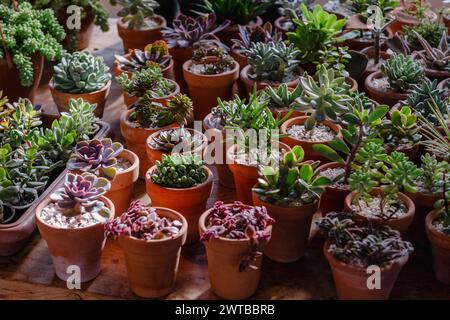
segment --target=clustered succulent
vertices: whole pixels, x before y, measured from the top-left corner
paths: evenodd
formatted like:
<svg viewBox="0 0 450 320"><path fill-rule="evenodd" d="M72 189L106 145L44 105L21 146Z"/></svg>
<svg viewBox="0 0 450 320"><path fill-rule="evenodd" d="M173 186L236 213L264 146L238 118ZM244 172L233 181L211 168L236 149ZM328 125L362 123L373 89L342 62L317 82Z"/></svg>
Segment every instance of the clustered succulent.
<svg viewBox="0 0 450 320"><path fill-rule="evenodd" d="M196 49L193 54L192 58L193 66L197 65L202 68L198 69L201 74L210 75L214 75L222 73L231 70L235 63L231 56L226 53L223 48L213 47L212 49L200 48Z"/></svg>
<svg viewBox="0 0 450 320"><path fill-rule="evenodd" d="M130 72L134 72L140 70L149 66L156 62L162 70L168 67L170 63L171 58L168 47L166 42L162 40L158 40L153 43L145 46L144 50L135 49L129 52L129 57L118 55L114 55L119 64L119 66L123 71Z"/></svg>
<svg viewBox="0 0 450 320"><path fill-rule="evenodd" d="M290 109L294 107L297 101L303 94L303 87L299 84L292 90L284 83L279 86L275 88L269 86L264 89L264 94L266 94L268 101L268 107L271 109L286 109L286 108Z"/></svg>
<svg viewBox="0 0 450 320"><path fill-rule="evenodd" d="M413 60L410 56L406 56L402 54L393 54L381 67L382 72L387 76L390 88L395 91L405 92L411 89L413 85L419 84L424 78L424 72L422 67L420 63Z"/></svg>
<svg viewBox="0 0 450 320"><path fill-rule="evenodd" d="M270 22L266 22L263 26L254 25L256 26L247 25L243 26L241 25L238 26L239 30L239 39L232 39L232 49L242 53L246 50L250 49L252 43L262 42L263 43L282 42L282 34L274 28Z"/></svg>
<svg viewBox="0 0 450 320"><path fill-rule="evenodd" d="M96 57L87 52L73 52L75 53L65 55L62 59L61 62L54 67L54 77L53 77L55 89L69 93L88 93L100 90L110 81L111 77L109 71L109 67L106 66L102 57Z"/></svg>
<svg viewBox="0 0 450 320"><path fill-rule="evenodd" d="M154 10L160 6L156 0L109 0L114 5L120 5L122 8L118 11L117 15L120 17L122 22L130 29L138 30L143 29L149 27L148 20L155 16Z"/></svg>
<svg viewBox="0 0 450 320"><path fill-rule="evenodd" d="M418 55L422 60L427 68L435 70L444 70L450 72L450 50L448 45L447 36L447 31L443 31L439 44L437 46L433 47L429 44L430 43L417 33L415 33L419 41L424 49L424 51L419 51Z"/></svg>
<svg viewBox="0 0 450 320"><path fill-rule="evenodd" d="M139 201L133 201L130 205L127 211L120 216L108 222L105 228L107 235L111 235L115 237L122 236L128 236L147 241L154 240L159 240L176 236L180 231L183 225L181 221L168 219L168 218L159 216L155 208L150 207L143 204Z"/></svg>

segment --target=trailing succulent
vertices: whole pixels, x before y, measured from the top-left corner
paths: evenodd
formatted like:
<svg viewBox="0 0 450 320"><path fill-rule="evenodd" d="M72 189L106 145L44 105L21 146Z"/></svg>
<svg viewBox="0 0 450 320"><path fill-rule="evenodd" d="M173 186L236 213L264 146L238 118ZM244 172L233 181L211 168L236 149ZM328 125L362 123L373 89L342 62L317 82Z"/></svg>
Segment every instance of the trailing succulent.
<svg viewBox="0 0 450 320"><path fill-rule="evenodd" d="M393 54L381 67L382 72L388 79L389 85L392 90L400 92L405 92L411 89L413 85L420 84L424 77L424 72L420 63L415 61L411 57L401 54Z"/></svg>
<svg viewBox="0 0 450 320"><path fill-rule="evenodd" d="M322 233L327 237L330 244L328 252L340 261L352 265L363 268L373 265L383 267L395 260L402 257L407 256L413 252L414 248L410 242L402 240L400 233L387 226L380 226L366 225L359 221L356 221L354 216L349 213L338 213L332 212L320 220L317 224Z"/></svg>
<svg viewBox="0 0 450 320"><path fill-rule="evenodd" d="M281 205L290 205L294 206L307 204L318 201L325 188L331 181L327 178L319 175L317 169L319 162L311 163L313 164L302 163L304 156L304 151L300 146L296 146L290 151L285 153L277 166L261 166L259 169L259 175L258 184L253 190L264 201Z"/></svg>
<svg viewBox="0 0 450 320"><path fill-rule="evenodd" d="M256 43L260 42L264 43L281 42L282 40L282 34L274 28L270 22L266 22L263 26L255 25L239 25L239 39L232 39L232 48L240 53L244 53L246 50L250 49L252 43Z"/></svg>
<svg viewBox="0 0 450 320"><path fill-rule="evenodd" d="M439 23L425 22L417 25L405 25L402 31L402 35L407 41L410 46L414 48L421 48L422 46L418 39L417 34L418 34L429 43L431 47L438 47L442 34L446 29L444 25Z"/></svg>
<svg viewBox="0 0 450 320"><path fill-rule="evenodd" d="M264 89L264 93L266 94L268 101L268 107L275 110L278 109L284 109L288 108L289 109L293 108L297 101L303 94L303 90L302 85L298 84L295 89L292 90L284 83L279 86L275 88L269 86Z"/></svg>
<svg viewBox="0 0 450 320"><path fill-rule="evenodd" d="M96 57L87 52L73 52L75 53L65 55L62 59L61 62L54 67L54 77L53 77L55 89L69 93L88 93L100 90L110 81L111 77L109 71L109 67L106 66L102 57Z"/></svg>
<svg viewBox="0 0 450 320"><path fill-rule="evenodd" d="M64 30L55 17L53 11L49 9L43 10L39 10L33 9L31 4L27 2L23 2L18 5L18 12L13 7L0 4L0 24L3 35L1 42L3 42L3 46L0 46L0 60L5 59L13 63L17 68L19 72L20 80L22 86L29 87L33 84L35 77L33 66L32 57L37 53L49 61L59 60L62 56L63 50L59 42L63 40L65 36Z"/></svg>
<svg viewBox="0 0 450 320"><path fill-rule="evenodd" d="M244 271L248 267L255 269L257 268L251 263L263 254L260 251L261 244L270 240L271 236L270 226L275 222L268 214L266 208L262 206L249 206L237 201L226 206L222 201L217 201L210 212L205 221L206 230L202 235L200 241L206 242L212 239L220 237L231 239L250 239L250 253L240 261L238 268L240 272Z"/></svg>
<svg viewBox="0 0 450 320"><path fill-rule="evenodd" d="M127 25L128 29L140 30L149 27L148 20L155 16L154 10L160 6L156 0L110 0L112 5L118 5L122 7L117 14L121 19L122 22Z"/></svg>
<svg viewBox="0 0 450 320"><path fill-rule="evenodd" d="M129 57L119 55L115 55L115 57L118 62L121 69L127 72L134 72L140 70L149 66L156 62L162 70L168 67L170 63L171 58L168 47L166 42L162 40L158 40L153 43L145 46L144 50L134 49L129 52Z"/></svg>
<svg viewBox="0 0 450 320"><path fill-rule="evenodd" d="M189 188L195 186L204 182L207 178L203 160L198 155L187 153L189 154L172 154L169 156L162 154L162 160L156 162L156 168L152 173L151 178L154 183L164 187L175 188Z"/></svg>
<svg viewBox="0 0 450 320"><path fill-rule="evenodd" d="M235 63L231 56L226 53L223 48L218 47L214 47L210 49L203 48L199 48L194 51L192 56L193 66L196 65L203 66L200 70L201 74L208 75L213 75L220 74L227 71L231 70Z"/></svg>
<svg viewBox="0 0 450 320"><path fill-rule="evenodd" d="M437 46L433 47L429 44L430 43L417 33L415 33L424 50L417 53L424 63L427 68L435 70L442 70L450 72L450 49L448 45L447 36L447 32L445 29L442 34L439 44Z"/></svg>

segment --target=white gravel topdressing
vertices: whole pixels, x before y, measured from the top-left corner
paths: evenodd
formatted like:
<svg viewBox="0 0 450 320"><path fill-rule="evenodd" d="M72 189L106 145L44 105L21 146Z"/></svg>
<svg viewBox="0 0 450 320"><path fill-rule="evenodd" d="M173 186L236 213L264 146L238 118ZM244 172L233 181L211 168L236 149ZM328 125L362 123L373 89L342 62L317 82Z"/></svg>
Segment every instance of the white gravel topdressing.
<svg viewBox="0 0 450 320"><path fill-rule="evenodd" d="M328 127L322 124L318 124L312 129L308 131L303 124L301 125L294 125L287 129L287 133L291 136L297 139L305 141L318 142L324 142L328 141L333 140L336 135L336 133Z"/></svg>
<svg viewBox="0 0 450 320"><path fill-rule="evenodd" d="M334 187L338 188L342 188L346 187L344 183L343 184L344 179L345 169L343 168L330 168L320 172L320 176L321 176L325 177L331 180L332 182L331 186ZM340 177L339 179L337 178Z"/></svg>
<svg viewBox="0 0 450 320"><path fill-rule="evenodd" d="M386 90L390 88L389 82L387 77L382 77L380 78L374 78L372 79L372 83L373 87L374 87L380 90Z"/></svg>
<svg viewBox="0 0 450 320"><path fill-rule="evenodd" d="M192 64L189 70L194 73L197 74L205 75L207 69L214 66L213 64ZM219 74L227 72L231 70L231 68L227 68L222 72ZM206 74L209 75L214 75L212 74Z"/></svg>
<svg viewBox="0 0 450 320"><path fill-rule="evenodd" d="M362 200L358 201L361 208L361 212L358 205L352 204L352 210L360 213L360 214L370 218L371 217L381 217L380 206L381 197L373 197L371 202L367 204ZM407 209L404 204L399 201L397 206L384 206L384 215L385 217L389 216L395 219L399 218L407 214Z"/></svg>

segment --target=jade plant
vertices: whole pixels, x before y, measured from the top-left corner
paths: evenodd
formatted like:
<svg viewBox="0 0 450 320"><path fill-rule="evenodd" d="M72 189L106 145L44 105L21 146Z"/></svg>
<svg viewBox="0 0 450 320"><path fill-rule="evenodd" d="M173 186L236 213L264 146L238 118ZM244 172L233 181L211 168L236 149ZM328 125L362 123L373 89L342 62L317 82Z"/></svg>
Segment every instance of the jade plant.
<svg viewBox="0 0 450 320"><path fill-rule="evenodd" d="M162 40L158 40L153 43L145 46L144 50L135 49L130 52L128 57L119 55L115 55L115 57L118 62L119 67L124 71L129 72L134 72L140 70L149 66L156 62L162 70L166 68L170 65L171 58L168 47L166 42Z"/></svg>
<svg viewBox="0 0 450 320"><path fill-rule="evenodd" d="M390 88L395 91L401 92L405 92L411 89L413 85L419 84L424 78L424 72L422 67L420 63L415 61L411 57L400 54L394 54L381 66L381 70L387 78Z"/></svg>
<svg viewBox="0 0 450 320"><path fill-rule="evenodd" d="M425 193L432 194L438 197L441 197L442 183L443 182L442 178L444 174L449 172L450 168L450 164L446 161L439 161L435 155L431 155L427 153L421 157L420 175L416 183L418 190Z"/></svg>
<svg viewBox="0 0 450 320"><path fill-rule="evenodd" d="M292 109L295 105L297 101L303 94L303 87L299 84L292 90L284 83L279 86L275 88L269 86L264 89L264 93L266 94L268 101L268 107L273 110L282 109Z"/></svg>
<svg viewBox="0 0 450 320"><path fill-rule="evenodd" d="M431 47L438 47L442 34L446 29L444 25L439 23L426 22L416 25L405 25L402 31L402 36L405 37L409 45L414 48L420 48L422 47L417 36L417 34L419 35L429 43Z"/></svg>
<svg viewBox="0 0 450 320"><path fill-rule="evenodd" d="M128 29L132 29L139 30L144 29L149 27L149 21L156 16L154 10L160 6L156 0L110 0L112 5L118 5L122 7L117 14L121 19L122 23L126 25Z"/></svg>
<svg viewBox="0 0 450 320"><path fill-rule="evenodd" d="M441 70L450 72L450 50L448 45L447 36L447 31L443 31L439 44L435 47L433 47L429 44L430 43L417 33L415 33L424 50L417 53L419 57L424 63L427 68L434 70Z"/></svg>
<svg viewBox="0 0 450 320"><path fill-rule="evenodd" d="M223 48L217 47L210 48L212 49L200 48L196 49L193 53L192 60L193 63L189 71L205 75L215 75L223 73L232 69L235 63L231 56L226 53Z"/></svg>
<svg viewBox="0 0 450 320"><path fill-rule="evenodd" d="M139 201L133 201L130 205L127 211L120 216L108 222L105 227L106 234L116 237L121 236L128 236L147 241L152 240L158 240L172 237L178 234L182 227L182 222L178 220L171 220L165 217L159 216L155 208L143 204Z"/></svg>
<svg viewBox="0 0 450 320"><path fill-rule="evenodd" d="M296 146L290 151L285 153L277 166L261 166L259 169L259 175L258 184L253 190L263 201L277 204L278 205L287 205L298 206L307 204L318 201L325 188L331 181L327 178L319 175L317 169L319 162L311 163L313 164L302 163L304 156L304 151L300 146Z"/></svg>
<svg viewBox="0 0 450 320"><path fill-rule="evenodd" d="M238 26L239 30L239 39L232 39L232 49L237 51L239 53L243 54L246 50L250 49L252 43L262 42L263 43L282 42L282 37L281 33L274 28L270 22L266 22L262 27L257 25L253 26L247 25L244 26L240 25Z"/></svg>
<svg viewBox="0 0 450 320"><path fill-rule="evenodd" d="M73 52L75 53L65 55L62 59L61 62L54 67L54 76L53 78L55 89L69 93L88 93L100 90L110 81L111 77L109 71L109 67L106 66L102 57L96 57L87 52Z"/></svg>
<svg viewBox="0 0 450 320"><path fill-rule="evenodd" d="M265 207L254 206L249 206L237 201L229 205L225 205L222 201L217 201L205 221L206 230L202 235L200 241L206 242L219 237L238 240L241 239L250 239L250 253L242 259L237 267L240 273L248 268L256 269L252 262L263 254L260 249L261 244L270 240L271 234L269 228L275 221L269 216Z"/></svg>
<svg viewBox="0 0 450 320"><path fill-rule="evenodd" d="M207 178L203 160L198 155L187 153L189 154L172 154L169 156L162 154L162 160L156 162L156 168L152 173L151 178L154 183L164 187L175 188L189 188L195 186L204 182Z"/></svg>

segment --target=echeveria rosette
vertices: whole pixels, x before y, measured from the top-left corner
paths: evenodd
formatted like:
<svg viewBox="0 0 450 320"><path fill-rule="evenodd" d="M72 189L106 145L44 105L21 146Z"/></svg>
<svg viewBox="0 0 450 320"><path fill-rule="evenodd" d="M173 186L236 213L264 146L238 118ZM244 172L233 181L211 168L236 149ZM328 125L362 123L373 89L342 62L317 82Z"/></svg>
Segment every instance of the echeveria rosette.
<svg viewBox="0 0 450 320"><path fill-rule="evenodd" d="M113 142L108 137L101 140L96 139L88 141L81 141L77 143L75 151L67 163L67 168L70 170L79 170L83 172L87 172L97 174L101 177L105 177L109 180L113 180L116 175L117 171L115 167L117 163L117 158L123 150L123 145L118 142Z"/></svg>

